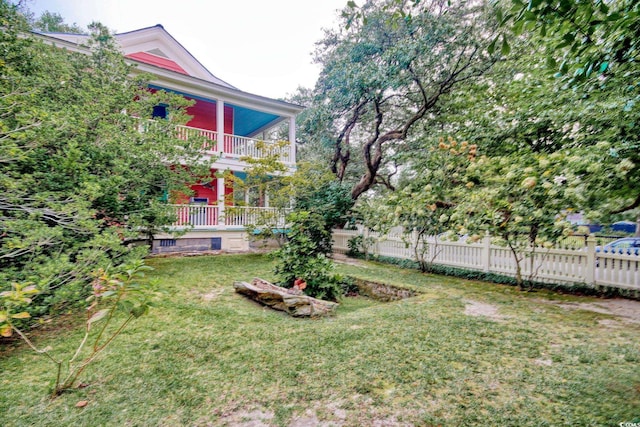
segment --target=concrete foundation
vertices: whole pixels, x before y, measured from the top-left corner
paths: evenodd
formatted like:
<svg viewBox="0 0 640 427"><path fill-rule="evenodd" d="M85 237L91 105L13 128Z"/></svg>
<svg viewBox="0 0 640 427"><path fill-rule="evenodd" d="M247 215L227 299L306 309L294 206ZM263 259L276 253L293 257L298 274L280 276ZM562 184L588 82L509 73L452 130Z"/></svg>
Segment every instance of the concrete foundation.
<svg viewBox="0 0 640 427"><path fill-rule="evenodd" d="M219 230L221 231L190 231L185 234L180 236L176 236L169 234L159 234L155 236L152 247L152 254L164 254L186 252L202 252L216 250L227 252L244 252L249 251L249 241L245 231L239 231L235 230L231 231Z"/></svg>

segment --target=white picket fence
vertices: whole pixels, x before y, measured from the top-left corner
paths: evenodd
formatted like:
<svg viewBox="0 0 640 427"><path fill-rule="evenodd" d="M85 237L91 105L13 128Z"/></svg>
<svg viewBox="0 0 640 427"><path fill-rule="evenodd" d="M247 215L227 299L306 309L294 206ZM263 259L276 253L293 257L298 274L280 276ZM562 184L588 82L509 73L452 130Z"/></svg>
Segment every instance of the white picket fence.
<svg viewBox="0 0 640 427"><path fill-rule="evenodd" d="M584 248L574 249L553 248L549 249L540 247L531 252L524 254L521 264L522 278L540 282L573 284L578 283L596 286L603 286L640 291L640 256L596 251L596 239L590 236ZM424 259L433 260L434 264L456 267L516 277L516 263L510 248L492 244L489 236L476 243L443 240L432 236L427 238ZM348 241L357 236L362 236L368 244L368 254L373 255L412 260L416 260L412 240L416 236L406 235L397 230L384 236L365 230L333 230L333 251L344 254L349 250Z"/></svg>

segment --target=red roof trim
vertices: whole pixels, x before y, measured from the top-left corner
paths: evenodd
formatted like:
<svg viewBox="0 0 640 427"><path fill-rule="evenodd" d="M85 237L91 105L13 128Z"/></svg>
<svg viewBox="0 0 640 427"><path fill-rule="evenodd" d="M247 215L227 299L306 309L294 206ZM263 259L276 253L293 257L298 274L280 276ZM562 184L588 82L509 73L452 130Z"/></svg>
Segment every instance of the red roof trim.
<svg viewBox="0 0 640 427"><path fill-rule="evenodd" d="M163 58L159 56L147 53L148 52L139 52L135 53L129 54L125 57L132 59L145 63L156 66L173 71L187 75L189 75L182 67L175 62L169 59Z"/></svg>

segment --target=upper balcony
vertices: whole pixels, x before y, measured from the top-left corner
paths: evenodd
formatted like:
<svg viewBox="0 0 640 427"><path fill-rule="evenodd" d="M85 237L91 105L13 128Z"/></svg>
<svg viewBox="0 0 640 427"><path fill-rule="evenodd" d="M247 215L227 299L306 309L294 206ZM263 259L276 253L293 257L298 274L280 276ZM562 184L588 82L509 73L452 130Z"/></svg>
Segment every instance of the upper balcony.
<svg viewBox="0 0 640 427"><path fill-rule="evenodd" d="M280 161L286 165L291 166L295 165L295 147L288 142L284 141L268 141L229 134L220 135L217 131L195 128L197 127L178 125L176 128L178 138L183 140L196 139L204 139L209 141L203 148L208 155L215 156L219 160L231 160L241 162L244 157L256 159L263 159L274 156L278 157ZM222 136L222 143L220 143L220 136Z"/></svg>
<svg viewBox="0 0 640 427"><path fill-rule="evenodd" d="M185 111L191 118L186 126L177 128L181 138L203 137L212 142L203 148L215 161L214 168L220 170L242 171L246 164L243 158L263 158L273 155L275 149L281 161L291 168L295 166L296 116L304 110L303 106L279 99L274 99L246 92L215 76L160 25L115 34L115 39L128 62L133 65L131 75L143 75L149 92L163 91L181 96L193 102ZM88 35L55 33L38 33L37 36L46 42L75 52L92 53L87 46ZM289 145L265 141L274 130L288 140ZM167 115L167 105L159 104L153 110L152 117L161 118Z"/></svg>

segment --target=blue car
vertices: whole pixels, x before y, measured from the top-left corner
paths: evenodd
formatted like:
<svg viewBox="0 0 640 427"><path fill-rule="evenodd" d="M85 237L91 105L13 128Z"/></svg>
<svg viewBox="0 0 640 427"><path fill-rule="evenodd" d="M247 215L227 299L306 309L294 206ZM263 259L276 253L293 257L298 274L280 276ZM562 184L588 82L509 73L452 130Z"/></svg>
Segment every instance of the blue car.
<svg viewBox="0 0 640 427"><path fill-rule="evenodd" d="M614 241L607 244L602 247L597 247L596 252L612 253L617 254L636 255L640 255L640 237L634 237L630 238L622 238Z"/></svg>

